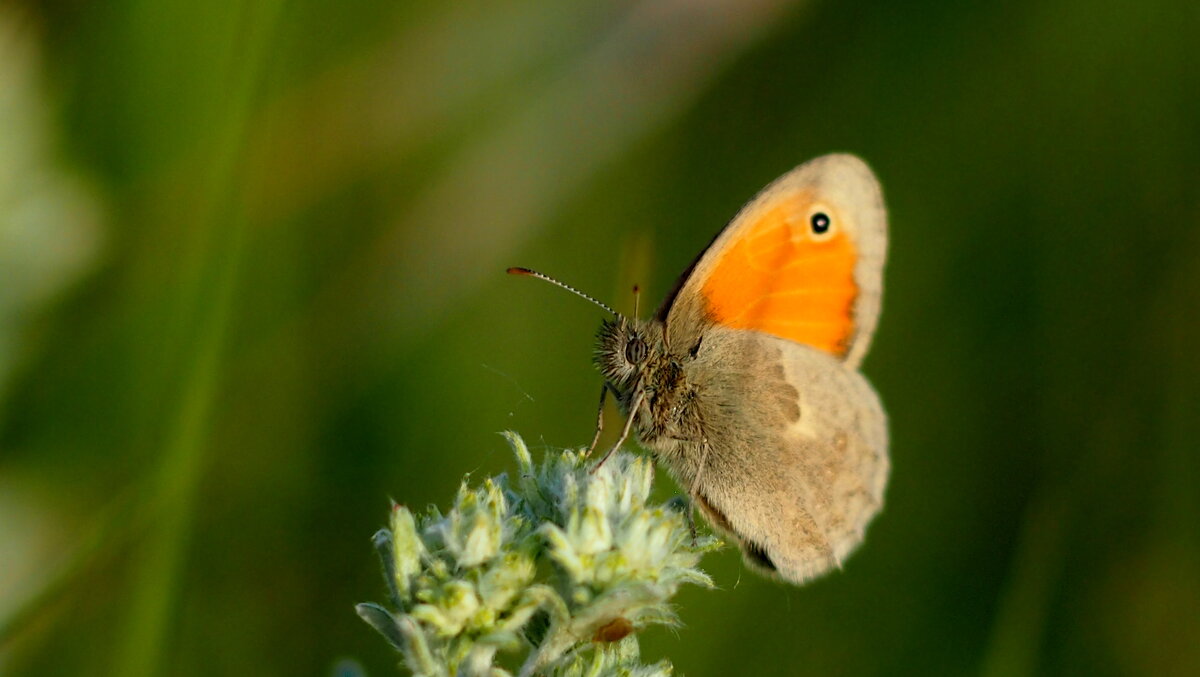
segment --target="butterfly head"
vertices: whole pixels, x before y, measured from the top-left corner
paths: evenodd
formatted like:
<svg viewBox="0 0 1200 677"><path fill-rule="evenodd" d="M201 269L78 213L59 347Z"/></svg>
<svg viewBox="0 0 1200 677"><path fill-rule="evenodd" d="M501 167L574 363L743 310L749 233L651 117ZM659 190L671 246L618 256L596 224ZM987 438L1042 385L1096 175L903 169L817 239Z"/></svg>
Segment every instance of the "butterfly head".
<svg viewBox="0 0 1200 677"><path fill-rule="evenodd" d="M662 337L661 323L631 319L618 314L611 319L605 320L598 331L594 362L606 380L619 392L625 392L634 386L651 362L661 355Z"/></svg>

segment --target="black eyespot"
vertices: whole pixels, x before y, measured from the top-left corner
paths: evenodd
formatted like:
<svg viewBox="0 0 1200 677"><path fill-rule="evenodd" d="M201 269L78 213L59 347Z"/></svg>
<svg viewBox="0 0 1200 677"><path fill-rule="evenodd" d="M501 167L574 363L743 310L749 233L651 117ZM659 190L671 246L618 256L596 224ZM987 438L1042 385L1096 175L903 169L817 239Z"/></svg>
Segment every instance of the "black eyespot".
<svg viewBox="0 0 1200 677"><path fill-rule="evenodd" d="M639 337L634 337L626 344L625 351L625 357L630 363L637 364L641 362L646 358L648 350L645 342Z"/></svg>
<svg viewBox="0 0 1200 677"><path fill-rule="evenodd" d="M702 338L701 338L696 341L695 345L691 348L689 352L691 357L695 358L697 355L701 346Z"/></svg>
<svg viewBox="0 0 1200 677"><path fill-rule="evenodd" d="M817 212L811 216L810 223L812 230L815 234L824 234L829 230L831 223L830 217L823 212Z"/></svg>

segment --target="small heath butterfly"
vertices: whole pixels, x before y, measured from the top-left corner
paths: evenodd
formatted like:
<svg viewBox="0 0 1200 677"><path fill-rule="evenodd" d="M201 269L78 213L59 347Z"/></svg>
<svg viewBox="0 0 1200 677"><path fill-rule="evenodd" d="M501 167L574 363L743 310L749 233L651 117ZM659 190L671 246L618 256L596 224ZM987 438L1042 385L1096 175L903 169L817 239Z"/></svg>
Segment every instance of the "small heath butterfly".
<svg viewBox="0 0 1200 677"><path fill-rule="evenodd" d="M737 542L751 568L798 584L838 567L863 539L866 526L881 508L889 470L886 417L877 394L858 369L874 333L880 311L887 230L880 185L866 164L852 155L836 154L816 158L781 176L745 206L682 276L651 319L628 318L552 278L518 267L508 272L542 278L590 299L614 314L599 329L595 361L605 380L600 403L611 392L628 418L615 450L631 432L671 472L712 526Z"/></svg>

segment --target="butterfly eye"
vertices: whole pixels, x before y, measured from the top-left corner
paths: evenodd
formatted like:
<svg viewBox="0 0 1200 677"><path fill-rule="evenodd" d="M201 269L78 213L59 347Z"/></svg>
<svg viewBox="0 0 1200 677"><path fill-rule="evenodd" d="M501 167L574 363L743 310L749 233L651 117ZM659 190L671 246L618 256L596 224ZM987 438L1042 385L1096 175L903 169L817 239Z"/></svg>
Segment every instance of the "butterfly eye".
<svg viewBox="0 0 1200 677"><path fill-rule="evenodd" d="M625 351L625 357L630 363L637 364L644 360L647 355L647 347L644 341L639 337L634 337L626 344Z"/></svg>
<svg viewBox="0 0 1200 677"><path fill-rule="evenodd" d="M810 218L810 223L813 234L822 235L828 232L831 226L831 219L825 212L815 212Z"/></svg>

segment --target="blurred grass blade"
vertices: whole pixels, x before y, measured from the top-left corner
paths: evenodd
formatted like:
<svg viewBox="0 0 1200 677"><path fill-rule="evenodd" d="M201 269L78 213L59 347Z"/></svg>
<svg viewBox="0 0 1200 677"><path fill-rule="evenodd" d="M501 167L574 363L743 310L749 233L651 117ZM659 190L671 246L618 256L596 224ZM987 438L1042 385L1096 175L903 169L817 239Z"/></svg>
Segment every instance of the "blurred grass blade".
<svg viewBox="0 0 1200 677"><path fill-rule="evenodd" d="M199 485L203 472L214 404L220 388L224 354L244 246L245 216L236 201L240 197L238 169L243 152L243 137L264 59L270 52L272 29L281 3L257 3L251 6L207 6L205 17L215 32L214 53L201 67L216 69L224 96L214 97L207 115L201 115L216 142L206 147L207 156L199 163L199 174L187 185L198 208L182 217L202 236L196 246L189 248L180 268L179 306L195 314L197 331L185 371L180 402L152 489L155 522L135 564L127 630L112 673L119 675L151 675L163 672L184 579L186 555L191 539ZM179 12L173 19L194 20L189 12ZM148 10L158 19L163 8Z"/></svg>

